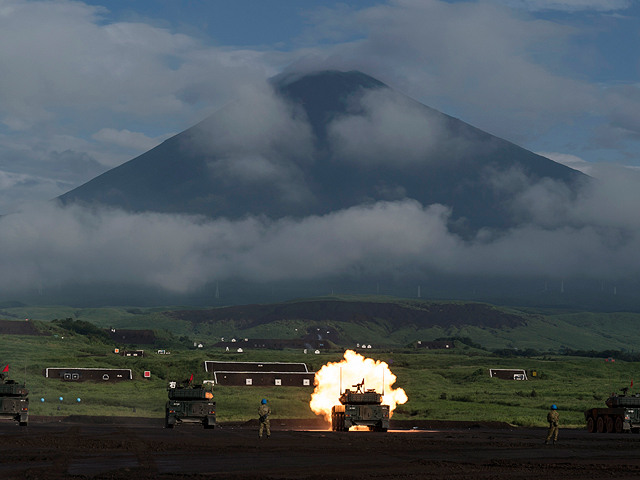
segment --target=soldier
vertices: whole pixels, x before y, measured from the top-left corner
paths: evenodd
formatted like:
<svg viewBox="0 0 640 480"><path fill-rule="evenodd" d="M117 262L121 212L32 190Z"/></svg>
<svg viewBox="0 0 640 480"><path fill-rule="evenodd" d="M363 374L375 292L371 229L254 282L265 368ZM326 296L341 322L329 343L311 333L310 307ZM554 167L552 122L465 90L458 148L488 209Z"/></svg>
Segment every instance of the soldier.
<svg viewBox="0 0 640 480"><path fill-rule="evenodd" d="M262 438L263 430L266 430L266 435L268 439L270 436L270 426L269 415L271 414L271 410L267 405L267 400L262 398L260 407L258 408L259 420L259 438Z"/></svg>
<svg viewBox="0 0 640 480"><path fill-rule="evenodd" d="M547 418L549 425L548 433L545 442L547 445L553 436L553 444L556 444L558 434L559 414L557 410L557 407L554 403L551 407L551 411L548 413Z"/></svg>

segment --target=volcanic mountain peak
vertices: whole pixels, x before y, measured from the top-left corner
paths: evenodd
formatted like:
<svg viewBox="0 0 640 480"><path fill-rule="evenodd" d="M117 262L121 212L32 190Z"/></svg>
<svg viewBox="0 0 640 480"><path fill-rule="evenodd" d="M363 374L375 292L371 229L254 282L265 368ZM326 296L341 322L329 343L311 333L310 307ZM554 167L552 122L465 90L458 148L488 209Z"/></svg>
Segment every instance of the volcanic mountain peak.
<svg viewBox="0 0 640 480"><path fill-rule="evenodd" d="M506 227L518 222L510 208L511 192L500 190L488 177L517 171L526 177L536 179L547 177L571 184L582 174L432 109L395 91L381 82L360 72L323 71L301 76L284 76L273 80L274 93L243 98L221 109L199 124L173 137L153 149L59 197L64 204L75 202L107 204L129 210L197 214L213 217L239 218L248 215L265 215L272 218L322 215L365 203L413 199L424 205L439 203L453 208L452 220L464 218L470 227Z"/></svg>

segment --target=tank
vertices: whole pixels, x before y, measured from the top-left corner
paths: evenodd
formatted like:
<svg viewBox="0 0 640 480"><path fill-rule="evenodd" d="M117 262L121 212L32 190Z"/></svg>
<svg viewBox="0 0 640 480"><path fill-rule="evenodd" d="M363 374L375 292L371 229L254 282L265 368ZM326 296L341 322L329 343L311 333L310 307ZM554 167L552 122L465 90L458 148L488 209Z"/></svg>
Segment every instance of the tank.
<svg viewBox="0 0 640 480"><path fill-rule="evenodd" d="M213 395L211 391L205 389L203 385L192 385L191 380L185 381L185 385L178 384L177 382L170 382L168 389L168 400L166 405L165 428L172 428L176 425L183 424L202 424L204 428L211 429L215 428L216 424L216 403L212 401Z"/></svg>
<svg viewBox="0 0 640 480"><path fill-rule="evenodd" d="M352 386L356 390L346 389L339 399L341 405L336 405L332 407L332 431L347 431L353 426L362 426L366 427L371 431L377 431L386 432L389 427L389 405L382 405L382 394L378 393L373 389L364 390L364 378L363 382Z"/></svg>
<svg viewBox="0 0 640 480"><path fill-rule="evenodd" d="M0 418L9 419L19 422L19 426L27 426L28 422L29 402L27 396L29 392L26 388L24 384L20 384L14 381L6 378L7 373L0 373Z"/></svg>
<svg viewBox="0 0 640 480"><path fill-rule="evenodd" d="M607 408L595 408L587 410L584 413L587 424L587 430L591 433L630 433L628 432L640 433L640 394L627 395L628 388L621 389L622 394L612 394L605 402Z"/></svg>

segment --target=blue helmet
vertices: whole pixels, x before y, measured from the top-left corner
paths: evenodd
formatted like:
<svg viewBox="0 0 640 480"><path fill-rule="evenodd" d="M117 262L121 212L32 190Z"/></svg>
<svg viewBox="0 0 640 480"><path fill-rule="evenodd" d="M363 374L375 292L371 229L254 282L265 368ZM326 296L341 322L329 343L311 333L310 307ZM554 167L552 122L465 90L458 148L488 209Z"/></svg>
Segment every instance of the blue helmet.
<svg viewBox="0 0 640 480"><path fill-rule="evenodd" d="M551 404L551 409L553 410L557 410L557 407L554 403L552 406Z"/></svg>
<svg viewBox="0 0 640 480"><path fill-rule="evenodd" d="M266 404L267 402L267 400L266 399L262 399L261 402L261 404Z"/></svg>

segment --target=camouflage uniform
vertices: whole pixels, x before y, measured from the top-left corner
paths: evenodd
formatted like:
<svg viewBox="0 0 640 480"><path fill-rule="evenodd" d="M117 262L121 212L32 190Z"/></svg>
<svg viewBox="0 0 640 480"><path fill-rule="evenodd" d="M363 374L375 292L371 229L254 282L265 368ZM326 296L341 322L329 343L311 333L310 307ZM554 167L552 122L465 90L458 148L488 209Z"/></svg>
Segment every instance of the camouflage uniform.
<svg viewBox="0 0 640 480"><path fill-rule="evenodd" d="M262 438L263 430L266 430L266 434L268 439L270 436L270 423L269 416L271 413L271 409L265 404L261 404L258 410L259 418L259 437Z"/></svg>
<svg viewBox="0 0 640 480"><path fill-rule="evenodd" d="M547 416L547 420L549 423L549 427L548 432L545 443L547 443L553 438L553 442L555 443L557 439L558 435L559 414L557 410L551 410Z"/></svg>

